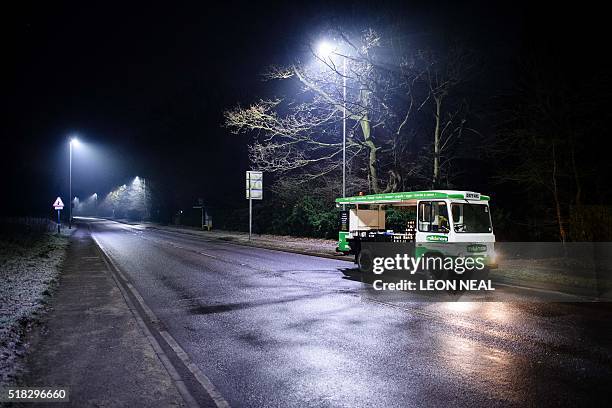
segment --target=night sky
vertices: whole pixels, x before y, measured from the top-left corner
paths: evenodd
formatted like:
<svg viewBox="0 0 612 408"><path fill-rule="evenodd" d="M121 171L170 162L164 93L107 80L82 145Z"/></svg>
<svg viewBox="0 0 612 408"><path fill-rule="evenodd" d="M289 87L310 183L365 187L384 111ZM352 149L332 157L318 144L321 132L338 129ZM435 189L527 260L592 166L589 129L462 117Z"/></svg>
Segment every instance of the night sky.
<svg viewBox="0 0 612 408"><path fill-rule="evenodd" d="M375 6L354 2L261 3L224 1L209 5L203 2L128 5L124 3L46 2L3 11L3 114L2 205L4 214L46 214L53 199L60 194L67 197L68 137L77 133L89 150L75 153L73 195L85 196L94 192L103 193L137 175L154 180L166 192L168 201L174 207L190 206L198 196L217 205L247 205L243 198L244 172L248 167L246 137L233 136L221 126L223 111L241 102L242 106L270 92L259 76L269 64L281 64L299 57L306 44L328 25L337 23L356 27L380 24L389 18L403 19L417 40L431 34L460 35L483 54L486 68L481 80L491 84L491 94L504 94L512 85L512 72L526 44L548 58L551 64L563 64L579 76L585 74L585 65L599 64L607 52L604 14L592 7L563 9L560 2L537 6L512 2L421 2L376 2Z"/></svg>

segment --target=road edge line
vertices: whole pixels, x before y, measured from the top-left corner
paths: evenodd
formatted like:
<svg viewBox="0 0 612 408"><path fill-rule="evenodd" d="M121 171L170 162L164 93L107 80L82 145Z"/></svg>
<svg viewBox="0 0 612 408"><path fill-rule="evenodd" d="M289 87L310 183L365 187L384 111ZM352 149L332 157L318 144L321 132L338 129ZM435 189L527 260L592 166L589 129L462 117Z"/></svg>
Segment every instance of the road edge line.
<svg viewBox="0 0 612 408"><path fill-rule="evenodd" d="M178 372L151 332L133 304L131 300L113 272L112 268L107 259L105 254L101 249L99 242L92 236L92 238L96 244L98 250L107 268L121 293L123 298L135 319L141 331L147 339L163 366L177 390L188 407L199 407L198 402L188 390Z"/></svg>
<svg viewBox="0 0 612 408"><path fill-rule="evenodd" d="M154 313L146 304L143 298L126 278L122 271L118 267L95 236L91 232L91 236L101 253L104 260L112 274L127 303L152 346L188 406L193 407L199 407L198 403L188 390L183 381L168 357L161 347L140 315L140 313L134 306L129 298L123 285L126 286L139 304L149 320L153 323L160 321ZM223 397L210 380L189 358L187 354L171 335L165 330L159 330L159 333L167 344L176 354L186 367L193 375L196 380L202 387L218 408L230 408L229 404ZM115 274L119 275L120 280Z"/></svg>

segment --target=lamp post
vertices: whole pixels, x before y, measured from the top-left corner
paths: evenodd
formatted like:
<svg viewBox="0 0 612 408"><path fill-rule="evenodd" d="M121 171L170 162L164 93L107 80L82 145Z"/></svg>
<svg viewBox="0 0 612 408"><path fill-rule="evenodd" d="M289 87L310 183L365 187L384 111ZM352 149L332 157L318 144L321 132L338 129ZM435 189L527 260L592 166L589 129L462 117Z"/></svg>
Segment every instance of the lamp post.
<svg viewBox="0 0 612 408"><path fill-rule="evenodd" d="M147 206L146 187L146 180L143 176L143 208L144 206L143 215L143 221L146 220L147 216Z"/></svg>
<svg viewBox="0 0 612 408"><path fill-rule="evenodd" d="M336 52L337 47L327 42L323 42L319 44L318 49L320 56L323 60L327 59L331 60L332 55L337 55L343 58L343 69L342 73L343 85L343 113L342 136L342 198L346 197L346 130L347 108L347 100L346 96L347 90L347 62L346 64L347 57ZM347 205L343 204L343 209L345 209Z"/></svg>
<svg viewBox="0 0 612 408"><path fill-rule="evenodd" d="M141 188L142 190L142 206L143 210L142 215L142 221L146 220L147 214L147 209L146 188L146 181L145 177L141 178L137 175L132 182L132 187L137 188Z"/></svg>
<svg viewBox="0 0 612 408"><path fill-rule="evenodd" d="M342 155L343 159L343 166L342 173L343 177L342 184L342 195L344 199L346 196L346 115L347 111L346 106L346 90L347 92L346 83L347 79L346 74L346 57L343 57L343 139L342 143L343 153Z"/></svg>
<svg viewBox="0 0 612 408"><path fill-rule="evenodd" d="M72 208L73 204L72 191L72 158L73 146L78 146L79 142L77 138L73 137L69 143L69 199L70 203L69 208L69 229L71 229L72 217Z"/></svg>

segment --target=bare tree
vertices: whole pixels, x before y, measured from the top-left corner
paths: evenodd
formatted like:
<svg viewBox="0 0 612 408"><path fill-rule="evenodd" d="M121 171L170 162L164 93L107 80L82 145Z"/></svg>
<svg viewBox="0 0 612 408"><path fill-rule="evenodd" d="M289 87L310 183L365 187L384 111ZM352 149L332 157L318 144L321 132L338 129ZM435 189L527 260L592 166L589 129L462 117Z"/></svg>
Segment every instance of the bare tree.
<svg viewBox="0 0 612 408"><path fill-rule="evenodd" d="M342 146L341 129L343 117L347 122L346 156L353 187L365 185L371 193L380 193L415 187L405 185L405 179L425 179L426 157L433 160L433 185L438 186L442 169L452 158L448 153L466 128L467 103L457 102L456 90L467 78L469 59L463 50L454 47L448 54L424 50L407 56L397 52L397 37L392 40L369 28L356 37L336 31L336 49L329 55L320 55L311 46L309 63L297 63L284 67L272 66L265 75L266 80L295 81L300 87L300 94L269 100L261 100L245 108L239 106L225 112L225 124L233 133L248 133L254 135L249 151L251 161L257 169L278 174L298 182L320 182L336 176L341 169ZM419 143L429 126L417 123L432 110L433 119L433 155L425 154Z"/></svg>
<svg viewBox="0 0 612 408"><path fill-rule="evenodd" d="M302 93L291 99L262 100L246 108L238 107L225 112L225 125L235 133L250 132L255 133L255 139L250 148L250 158L256 167L266 171L280 173L299 173L301 180L307 181L326 177L340 169L342 150L341 128L344 114L348 123L346 147L347 161L352 170L351 177L365 179L369 190L375 193L393 191L398 187L401 176L396 166L398 159L390 159L397 151L398 138L407 122L412 107L400 106L392 99L401 94L405 100L410 91L403 83L400 65L378 60L384 45L380 36L372 30L367 30L355 42L343 33L337 33L338 49L330 56L321 56L311 49L313 63L292 65L287 67L272 67L266 75L269 80L297 80L301 86ZM398 123L393 123L397 117L404 118ZM381 172L386 173L386 177L381 177Z"/></svg>
<svg viewBox="0 0 612 408"><path fill-rule="evenodd" d="M533 199L532 208L541 203L546 209L546 213L537 215L556 228L556 234L561 242L565 242L570 237L569 220L572 216L576 224L583 228L582 219L582 196L584 175L591 166L589 162L579 162L580 143L576 143L578 138L584 137L592 119L591 113L591 95L577 95L569 90L568 79L557 74L555 68L542 66L536 58L524 61L521 68L522 75L516 86L516 93L508 103L509 107L503 112L506 120L500 128L495 142L490 145L492 157L507 161L502 167L503 174L498 177L500 181L513 183L529 192L538 191L542 192L537 202ZM574 231L573 236L581 236L580 232Z"/></svg>
<svg viewBox="0 0 612 408"><path fill-rule="evenodd" d="M474 55L463 47L455 44L445 50L439 51L431 49L418 51L409 67L414 71L412 77L424 84L426 96L418 110L423 110L429 103L431 107L431 116L433 120L432 155L433 153L431 185L433 189L440 187L443 168L453 160L452 152L454 146L465 131L478 132L467 125L467 118L469 113L468 104L465 98L461 96L462 92L461 88L472 76L474 72Z"/></svg>

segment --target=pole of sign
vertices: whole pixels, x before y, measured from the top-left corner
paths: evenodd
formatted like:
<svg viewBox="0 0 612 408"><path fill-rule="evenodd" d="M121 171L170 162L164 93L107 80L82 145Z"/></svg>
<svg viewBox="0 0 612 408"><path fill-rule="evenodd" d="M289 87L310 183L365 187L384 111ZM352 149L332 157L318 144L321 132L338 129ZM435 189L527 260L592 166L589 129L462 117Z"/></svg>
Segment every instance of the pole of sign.
<svg viewBox="0 0 612 408"><path fill-rule="evenodd" d="M71 229L72 215L72 152L73 144L72 139L69 144L69 229Z"/></svg>
<svg viewBox="0 0 612 408"><path fill-rule="evenodd" d="M249 201L249 240L251 240L252 234L252 196L251 185L251 181L250 176L251 178L251 173L247 173L248 175L248 183L249 189L248 187Z"/></svg>
<svg viewBox="0 0 612 408"><path fill-rule="evenodd" d="M58 234L60 234L60 211L61 210L57 209L57 217L58 221L57 224Z"/></svg>
<svg viewBox="0 0 612 408"><path fill-rule="evenodd" d="M194 209L200 209L201 211L201 228L203 231L204 227L204 206L202 205L198 206L193 206Z"/></svg>

